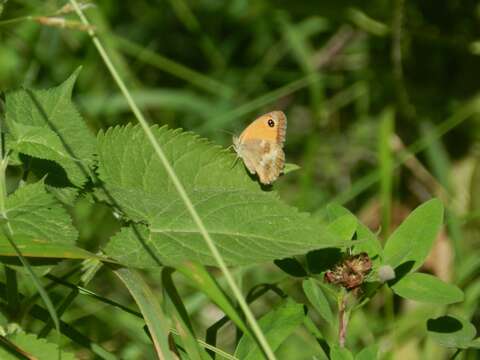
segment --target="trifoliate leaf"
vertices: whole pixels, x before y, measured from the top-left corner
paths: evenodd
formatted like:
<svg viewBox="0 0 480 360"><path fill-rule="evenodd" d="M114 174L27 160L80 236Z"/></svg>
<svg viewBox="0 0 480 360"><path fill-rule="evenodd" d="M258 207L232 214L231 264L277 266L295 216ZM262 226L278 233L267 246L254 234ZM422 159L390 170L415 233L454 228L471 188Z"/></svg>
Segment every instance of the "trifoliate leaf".
<svg viewBox="0 0 480 360"><path fill-rule="evenodd" d="M236 163L234 155L190 133L153 127L152 131L166 155L226 262L230 264L249 264L285 258L315 249L338 246L346 243L318 220L282 203L275 192L262 191L258 183L251 178L241 162ZM122 262L132 265L152 264L146 257L168 263L190 260L205 264L216 264L210 252L161 163L140 127L127 126L112 128L98 136L99 176L104 182L109 196L131 221L146 223L143 243L136 232L127 230L112 239L106 250L108 254L121 258Z"/></svg>
<svg viewBox="0 0 480 360"><path fill-rule="evenodd" d="M30 156L53 161L63 167L71 183L80 187L86 180L93 162L93 156L95 149L95 138L89 130L71 101L72 91L78 72L78 70L62 84L47 90L40 90L22 89L6 94L6 123L11 136L9 143L13 150Z"/></svg>

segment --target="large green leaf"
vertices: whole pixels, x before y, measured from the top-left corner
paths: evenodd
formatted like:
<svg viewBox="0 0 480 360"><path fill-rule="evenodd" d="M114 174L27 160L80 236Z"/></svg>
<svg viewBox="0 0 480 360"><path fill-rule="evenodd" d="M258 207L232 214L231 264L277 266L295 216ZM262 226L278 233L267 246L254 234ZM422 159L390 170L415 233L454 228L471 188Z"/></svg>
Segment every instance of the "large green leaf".
<svg viewBox="0 0 480 360"><path fill-rule="evenodd" d="M427 302L441 305L445 305L458 302L463 301L464 297L462 290L455 286L444 282L432 275L421 273L412 273L405 276L392 286L393 291L398 295L404 298L423 302Z"/></svg>
<svg viewBox="0 0 480 360"><path fill-rule="evenodd" d="M287 299L274 309L265 315L260 319L259 324L272 350L276 350L295 330L303 321L305 316L303 306L289 299ZM235 352L235 356L240 359L244 360L263 359L263 354L252 338L245 334L241 339Z"/></svg>
<svg viewBox="0 0 480 360"><path fill-rule="evenodd" d="M6 123L12 138L8 145L14 150L35 157L56 162L65 170L68 178L74 185L81 186L85 181L92 163L95 150L95 138L82 119L71 100L72 90L79 71L77 71L62 84L47 90L22 89L6 94Z"/></svg>
<svg viewBox="0 0 480 360"><path fill-rule="evenodd" d="M437 199L432 199L415 209L388 239L384 249L384 263L395 268L403 264L408 264L408 270L412 272L419 268L423 263L429 252L442 224L443 218L443 204Z"/></svg>
<svg viewBox="0 0 480 360"><path fill-rule="evenodd" d="M153 132L187 191L190 198L225 260L228 264L248 264L269 261L304 253L313 249L345 245L345 240L333 235L320 221L281 202L275 192L262 191L256 181L252 181L241 162L233 166L235 158L233 154L209 143L190 133L153 127ZM156 258L165 263L172 263L189 260L204 264L215 263L197 228L143 132L139 127L126 126L110 129L98 136L99 174L110 197L129 219L147 224L141 236L134 230L125 230L113 238L105 250L108 254L120 259L123 263L136 266L155 266L158 262L150 260Z"/></svg>

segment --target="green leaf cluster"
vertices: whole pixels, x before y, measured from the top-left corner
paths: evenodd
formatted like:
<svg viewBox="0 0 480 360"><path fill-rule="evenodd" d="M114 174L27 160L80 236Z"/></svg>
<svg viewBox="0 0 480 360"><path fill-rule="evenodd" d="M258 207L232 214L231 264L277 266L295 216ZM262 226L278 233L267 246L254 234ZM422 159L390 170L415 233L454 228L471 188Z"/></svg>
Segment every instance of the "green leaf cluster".
<svg viewBox="0 0 480 360"><path fill-rule="evenodd" d="M243 359L256 359L263 356L249 328L215 278L201 265L216 265L215 261L171 180L140 126L129 125L112 127L100 132L94 137L71 102L72 91L78 71L59 86L48 90L22 89L6 94L7 157L12 167L20 166L24 172L15 189L1 200L2 227L11 235L21 254L28 259L89 259L108 266L129 290L141 310L158 354L170 358L166 334L175 330L175 340L188 355L206 357L206 352L199 347L185 307L169 274L176 269L196 288L204 292L243 333L236 346L234 356ZM348 316L359 309L386 285L398 296L410 300L445 306L463 301L464 293L457 286L443 282L435 276L419 272L443 224L443 206L439 199L429 200L414 210L382 245L378 237L344 207L331 203L320 216L301 212L282 201L274 190L260 186L232 153L194 134L180 129L152 126L151 130L228 266L254 266L272 261L289 276L301 279L304 300L294 300L275 284L265 287L283 298L260 318L259 324L274 351L297 330L304 327L327 344L321 351L332 359L368 359L377 357L378 346L372 343L355 355L337 343L339 316ZM84 199L96 204L102 202L118 219L119 226L106 244L100 248L102 255L95 255L77 244L79 233L68 211ZM472 324L459 318L445 317L427 322L428 331L432 338L446 347L466 348L477 346ZM372 263L372 269L362 282L358 293L323 283L323 275L338 264L358 254L366 254ZM135 268L154 270L163 268L166 306L160 307L151 289ZM0 255L9 259L17 256L6 235L0 234ZM392 267L395 277L385 283L377 274L381 267ZM87 283L98 269L80 280L79 287ZM318 329L313 320L318 314L325 328ZM32 337L32 343L44 341Z"/></svg>

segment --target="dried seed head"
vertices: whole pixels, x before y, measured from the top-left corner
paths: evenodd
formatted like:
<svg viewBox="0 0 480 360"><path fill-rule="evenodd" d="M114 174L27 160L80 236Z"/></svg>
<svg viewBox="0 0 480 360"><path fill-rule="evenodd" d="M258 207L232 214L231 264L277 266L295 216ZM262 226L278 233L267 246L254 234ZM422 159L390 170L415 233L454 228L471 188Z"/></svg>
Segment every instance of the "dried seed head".
<svg viewBox="0 0 480 360"><path fill-rule="evenodd" d="M324 280L329 283L340 285L349 290L353 290L359 287L364 281L365 277L371 270L372 264L370 259L366 253L361 253L361 254L350 256L346 258L332 269L327 271L325 274Z"/></svg>

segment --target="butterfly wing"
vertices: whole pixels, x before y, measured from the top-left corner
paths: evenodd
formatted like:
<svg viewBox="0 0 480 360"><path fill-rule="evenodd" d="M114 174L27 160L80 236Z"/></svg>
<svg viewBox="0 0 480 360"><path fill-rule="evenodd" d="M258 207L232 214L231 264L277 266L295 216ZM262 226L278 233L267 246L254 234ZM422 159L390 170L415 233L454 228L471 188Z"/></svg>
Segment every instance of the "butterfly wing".
<svg viewBox="0 0 480 360"><path fill-rule="evenodd" d="M242 142L237 150L238 155L241 157L251 174L257 174L261 183L266 184L270 184L278 178L284 167L285 156L281 146L275 142L266 140L254 139L250 139Z"/></svg>
<svg viewBox="0 0 480 360"><path fill-rule="evenodd" d="M282 149L285 139L286 129L287 123L285 114L280 111L274 111L261 116L254 121L244 130L240 136L233 138L234 149L244 162L251 174L258 174L261 183L266 184L270 184L277 179L284 167L285 156Z"/></svg>
<svg viewBox="0 0 480 360"><path fill-rule="evenodd" d="M287 120L285 114L281 111L273 111L259 117L255 120L244 130L240 136L240 141L246 141L252 139L262 139L272 141L278 143L282 148L285 141L286 132L287 124ZM268 124L269 120L273 120L274 127L270 127Z"/></svg>

